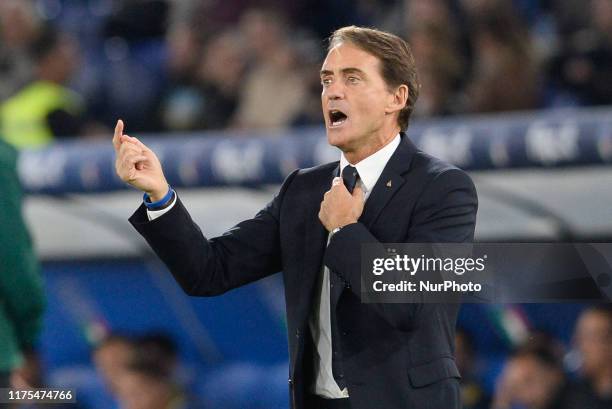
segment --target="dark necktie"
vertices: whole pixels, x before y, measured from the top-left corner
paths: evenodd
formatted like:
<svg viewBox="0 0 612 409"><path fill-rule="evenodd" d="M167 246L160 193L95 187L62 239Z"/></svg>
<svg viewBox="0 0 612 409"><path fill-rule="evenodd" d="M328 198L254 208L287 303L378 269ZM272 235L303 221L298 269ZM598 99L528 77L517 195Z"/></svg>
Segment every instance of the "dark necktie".
<svg viewBox="0 0 612 409"><path fill-rule="evenodd" d="M356 168L350 165L346 165L342 172L343 181L348 191L352 194L357 182L359 175Z"/></svg>

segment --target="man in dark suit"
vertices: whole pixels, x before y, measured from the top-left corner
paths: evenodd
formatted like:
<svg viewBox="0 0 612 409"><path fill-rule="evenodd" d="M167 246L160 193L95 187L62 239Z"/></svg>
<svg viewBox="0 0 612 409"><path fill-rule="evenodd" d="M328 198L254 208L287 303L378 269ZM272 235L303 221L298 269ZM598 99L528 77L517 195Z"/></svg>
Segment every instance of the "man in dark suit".
<svg viewBox="0 0 612 409"><path fill-rule="evenodd" d="M156 155L137 139L123 134L123 123L119 120L113 141L117 154L117 172L123 180L145 192L145 202L130 219L189 295L214 296L282 270L284 277L290 356L289 388L292 409L371 408L449 409L460 407L458 372L454 359L454 334L458 304L361 304L360 255L362 243L397 242L470 242L473 238L477 206L476 192L470 178L462 171L418 150L404 133L419 90L414 60L407 44L398 37L381 31L347 26L333 33L321 73L323 111L329 143L342 151L340 161L289 174L276 197L252 219L243 221L220 237L205 239L174 191L169 188Z"/></svg>

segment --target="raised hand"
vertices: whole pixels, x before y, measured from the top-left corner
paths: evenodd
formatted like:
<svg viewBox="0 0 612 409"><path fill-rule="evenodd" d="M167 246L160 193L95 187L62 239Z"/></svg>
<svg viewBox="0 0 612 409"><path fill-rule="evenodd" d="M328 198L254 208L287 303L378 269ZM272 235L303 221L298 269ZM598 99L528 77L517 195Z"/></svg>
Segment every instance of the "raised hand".
<svg viewBox="0 0 612 409"><path fill-rule="evenodd" d="M118 175L123 181L148 194L152 201L157 201L164 197L168 190L168 184L164 175L161 164L154 152L136 138L123 134L124 124L122 120L118 120L115 130L113 140L113 144L116 155L115 167Z"/></svg>

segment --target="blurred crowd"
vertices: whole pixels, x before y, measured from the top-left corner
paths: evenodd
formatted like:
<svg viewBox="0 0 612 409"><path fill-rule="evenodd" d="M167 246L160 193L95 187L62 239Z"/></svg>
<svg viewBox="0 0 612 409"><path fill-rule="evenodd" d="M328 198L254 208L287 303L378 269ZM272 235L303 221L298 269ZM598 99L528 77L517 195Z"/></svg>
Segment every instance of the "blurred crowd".
<svg viewBox="0 0 612 409"><path fill-rule="evenodd" d="M478 354L474 351L472 339L468 333L460 330L457 335L456 342L457 363L462 375L462 389L464 409L601 409L612 408L612 307L608 304L590 307L584 310L576 322L571 347L566 350L562 342L543 332L533 331L519 344L507 358L501 372L497 378L493 394L488 394L479 377Z"/></svg>
<svg viewBox="0 0 612 409"><path fill-rule="evenodd" d="M612 0L545 0L342 0L285 2L278 0L82 0L2 0L0 10L0 135L17 147L43 146L57 137L75 135L86 137L106 134L119 116L127 122L129 132L163 132L220 129L274 129L321 123L319 68L325 53L325 40L334 29L349 24L373 26L399 34L408 40L415 54L422 87L415 113L418 117L611 104L612 96Z"/></svg>
<svg viewBox="0 0 612 409"><path fill-rule="evenodd" d="M501 361L501 366L494 365L492 372L482 360L487 358L476 346L476 341L468 331L460 328L456 336L456 362L462 377L461 390L464 409L608 409L612 407L612 306L608 304L585 306L576 320L569 344L532 327ZM128 409L199 409L206 407L236 407L228 400L221 406L210 396L201 396L213 390L194 388L193 376L187 369L172 337L163 332L148 332L136 336L117 333L110 333L95 345L92 353L93 375L81 373L76 376L55 378L55 386L77 388L80 398L79 409L111 408ZM231 376L220 379L232 384L228 390L244 387L241 377L230 369ZM260 388L265 388L266 376L258 380ZM103 399L92 400L90 396L100 396L101 388L104 392ZM492 376L492 385L487 385L486 376ZM251 407L264 407L253 401ZM93 376L97 382L86 381Z"/></svg>
<svg viewBox="0 0 612 409"><path fill-rule="evenodd" d="M476 341L468 331L460 328L456 336L456 362L462 377L461 390L464 409L608 409L612 407L612 304L585 306L574 324L570 342L566 343L536 328L531 328L498 364L482 364L487 357L476 346ZM91 358L93 370L63 373L52 380L52 386L75 389L79 393L78 409L112 408L123 409L201 409L207 407L244 407L233 404L230 397L225 397L222 404L206 394L221 386L216 381L229 384L221 388L238 392L246 385L243 378L228 365L229 376L224 377L212 370L213 388L197 388L198 383L184 362L173 338L165 332L154 331L133 335L110 332L93 346ZM258 377L259 388L267 388L268 377L262 374ZM252 400L250 407L265 407ZM486 379L492 376L490 385Z"/></svg>

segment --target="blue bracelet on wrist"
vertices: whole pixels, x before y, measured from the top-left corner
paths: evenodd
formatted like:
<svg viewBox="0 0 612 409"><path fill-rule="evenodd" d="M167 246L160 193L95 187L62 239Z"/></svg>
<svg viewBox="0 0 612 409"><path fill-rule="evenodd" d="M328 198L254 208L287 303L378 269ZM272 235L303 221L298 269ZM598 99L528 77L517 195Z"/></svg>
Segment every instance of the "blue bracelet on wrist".
<svg viewBox="0 0 612 409"><path fill-rule="evenodd" d="M150 196L145 192L143 196L143 201L148 210L160 210L166 207L172 200L174 195L174 191L169 184L168 187L168 191L164 197L159 200L155 202L151 202Z"/></svg>

